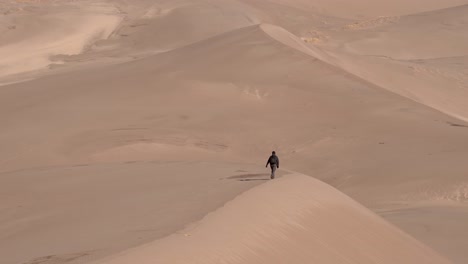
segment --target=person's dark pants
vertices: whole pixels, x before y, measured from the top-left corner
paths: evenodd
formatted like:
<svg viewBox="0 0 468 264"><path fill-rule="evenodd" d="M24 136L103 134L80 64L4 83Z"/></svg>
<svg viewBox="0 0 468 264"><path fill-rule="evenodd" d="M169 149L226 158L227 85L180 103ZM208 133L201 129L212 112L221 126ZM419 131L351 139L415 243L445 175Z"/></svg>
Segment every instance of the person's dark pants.
<svg viewBox="0 0 468 264"><path fill-rule="evenodd" d="M275 164L270 164L271 170L271 179L274 179L275 177L275 172L277 168L277 165Z"/></svg>

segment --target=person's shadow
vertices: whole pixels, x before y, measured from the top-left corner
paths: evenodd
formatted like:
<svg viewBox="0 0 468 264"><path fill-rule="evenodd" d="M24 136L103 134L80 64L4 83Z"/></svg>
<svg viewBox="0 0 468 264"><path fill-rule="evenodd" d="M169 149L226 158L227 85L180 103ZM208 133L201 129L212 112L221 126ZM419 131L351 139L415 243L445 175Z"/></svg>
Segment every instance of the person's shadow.
<svg viewBox="0 0 468 264"><path fill-rule="evenodd" d="M256 174L243 174L227 177L227 179L231 179L239 181L265 181L270 180L270 174L266 173L260 173Z"/></svg>

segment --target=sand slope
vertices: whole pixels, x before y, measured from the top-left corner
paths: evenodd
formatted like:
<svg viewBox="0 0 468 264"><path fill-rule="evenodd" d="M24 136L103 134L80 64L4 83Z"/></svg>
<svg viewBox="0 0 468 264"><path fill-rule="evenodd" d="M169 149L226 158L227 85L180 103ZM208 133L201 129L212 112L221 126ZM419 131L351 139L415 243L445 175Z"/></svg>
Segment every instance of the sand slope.
<svg viewBox="0 0 468 264"><path fill-rule="evenodd" d="M262 182L269 177L264 171L251 165L234 163L174 162L168 163L153 161L93 165L88 163L69 167L55 167L21 171L0 174L2 185L0 195L0 260L0 264L21 263L35 264L40 263L85 263L169 235L200 219L247 189Z"/></svg>
<svg viewBox="0 0 468 264"><path fill-rule="evenodd" d="M238 194L265 180L264 162L271 149L277 150L285 167L311 175L335 187L457 263L468 263L465 226L468 222L466 160L468 154L466 92L467 74L466 1L381 1L185 0L136 0L82 1L62 0L12 1L0 2L0 52L7 63L3 70L19 73L2 77L0 83L21 82L0 87L0 241L1 255L12 264L57 262L80 263L101 257L169 235L217 208ZM335 227L304 212L304 218L291 220L306 227L300 235L293 225L269 238L267 231L256 225L265 236L283 246L284 235L317 244L316 236L339 249L339 253L324 250L321 257L336 261L341 253L353 261L392 260L385 247L355 222L356 231L340 229L341 234L351 234L350 240L340 239L331 229L348 227L345 220L335 222ZM411 252L399 248L403 261L424 262L427 249L346 198L336 198L336 191L330 191L328 198L350 208L349 214L376 228L374 233L408 246ZM327 215L334 204L320 208L285 197L291 209ZM260 195L245 195L253 199L270 191L287 191L312 184L302 179L270 186ZM379 245L376 252L354 251L357 237L366 243ZM196 237L210 242L211 226L221 225L220 220L207 220L206 231ZM235 244L245 261L273 256L246 253ZM290 219L269 210L279 221L268 226L287 224ZM242 206L228 207L237 212L249 207L242 201ZM250 238L246 240L267 244L261 237ZM121 214L120 206L134 215ZM323 224L327 233L316 233ZM312 189L321 189L323 185L314 183ZM225 218L223 210L215 218ZM219 252L227 250L220 242Z"/></svg>
<svg viewBox="0 0 468 264"><path fill-rule="evenodd" d="M240 195L215 212L208 215L201 221L184 230L165 238L121 254L102 263L110 264L149 263L278 263L408 263L450 263L417 241L403 233L346 196L319 181L303 175L286 175L285 177L254 188Z"/></svg>
<svg viewBox="0 0 468 264"><path fill-rule="evenodd" d="M464 99L467 95L468 87L467 58L468 52L466 48L468 41L468 34L466 30L468 5L464 5L455 8L451 8L399 17L388 17L386 21L381 19L360 22L348 25L346 29L335 35L334 40L341 47L335 51L330 51L335 59L328 61L379 86L456 117L464 120L468 120L468 111Z"/></svg>
<svg viewBox="0 0 468 264"><path fill-rule="evenodd" d="M262 2L272 2L280 4L285 7L293 7L299 9L304 9L310 12L319 13L331 16L353 19L360 19L373 18L381 16L401 15L405 15L444 8L462 5L468 3L466 0L450 0L446 1L430 0L415 0L410 2L402 0L392 1L376 1L368 0L352 1L354 2L343 0L316 0L312 1L304 0L296 0L292 1L284 0L271 0Z"/></svg>
<svg viewBox="0 0 468 264"><path fill-rule="evenodd" d="M466 182L463 157L467 150L463 123L430 108L391 93L325 61L325 53L319 49L307 49L296 36L277 26L261 25L238 29L168 52L127 63L58 74L28 82L5 86L0 91L1 121L7 126L1 131L2 144L1 161L4 172L81 164L122 163L142 160L163 162L202 160L216 162L234 161L261 164L265 161L265 149L277 149L288 168L307 172L336 186L365 205L377 209L399 206L446 197L452 201L453 193ZM463 251L457 251L457 257L463 260ZM459 218L460 227L467 221Z"/></svg>

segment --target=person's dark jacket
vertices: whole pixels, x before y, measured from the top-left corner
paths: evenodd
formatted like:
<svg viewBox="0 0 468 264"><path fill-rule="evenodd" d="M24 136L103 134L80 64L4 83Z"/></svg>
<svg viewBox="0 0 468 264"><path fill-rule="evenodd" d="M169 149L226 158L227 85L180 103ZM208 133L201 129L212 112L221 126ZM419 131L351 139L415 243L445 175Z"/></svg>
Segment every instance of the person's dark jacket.
<svg viewBox="0 0 468 264"><path fill-rule="evenodd" d="M270 165L268 164L275 165L276 165L277 168L279 168L279 158L274 154L272 155L268 158L266 166Z"/></svg>

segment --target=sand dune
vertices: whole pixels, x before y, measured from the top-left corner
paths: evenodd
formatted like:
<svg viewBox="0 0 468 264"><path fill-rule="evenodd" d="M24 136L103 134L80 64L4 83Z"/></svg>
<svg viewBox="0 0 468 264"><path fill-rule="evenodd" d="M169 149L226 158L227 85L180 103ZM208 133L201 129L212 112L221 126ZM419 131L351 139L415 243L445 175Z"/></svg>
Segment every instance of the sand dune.
<svg viewBox="0 0 468 264"><path fill-rule="evenodd" d="M339 67L329 64L298 49L303 47L284 29L263 25L239 29L165 53L128 63L65 73L23 83L3 87L0 91L2 121L9 124L2 132L3 144L2 160L2 171L11 171L51 166L155 160L170 162L176 160L207 160L218 163L230 160L264 163L265 149L279 149L285 163L297 170L306 171L334 185L374 209L386 208L388 204L404 206L409 203L432 199L431 192L420 193L421 189L437 188L449 192L452 185L465 180L463 155L466 151L463 128L452 126L446 122L461 123L454 119L388 92L355 77ZM442 172L451 177L440 177ZM446 140L438 141L442 134ZM428 139L433 143L427 147Z"/></svg>
<svg viewBox="0 0 468 264"><path fill-rule="evenodd" d="M358 18L365 18L382 16L405 15L456 6L467 4L467 0L451 0L447 1L427 0L415 0L408 2L409 1L400 0L388 2L389 1L381 1L363 0L357 1L335 0L314 0L316 1L298 0L291 1L283 0L270 0L266 2L273 2L278 3L284 6L291 6L297 8L333 16L353 19Z"/></svg>
<svg viewBox="0 0 468 264"><path fill-rule="evenodd" d="M171 234L200 219L206 214L221 206L238 194L268 178L268 174L251 165L239 164L195 162L153 162L110 163L97 165L81 164L69 167L58 167L35 169L1 174L2 185L0 213L0 263L85 263Z"/></svg>
<svg viewBox="0 0 468 264"><path fill-rule="evenodd" d="M258 186L240 195L215 212L208 215L201 221L184 230L165 238L121 254L109 260L100 262L108 264L147 263L281 263L289 262L300 263L450 263L415 240L403 233L346 196L324 184L305 175L286 175L284 178Z"/></svg>
<svg viewBox="0 0 468 264"><path fill-rule="evenodd" d="M45 1L1 1L0 6L0 65L4 65L0 74L0 174L0 255L7 264L86 263L110 256L115 263L141 258L145 261L167 260L186 262L186 258L214 258L226 255L225 261L255 263L289 260L335 263L445 263L444 256L456 263L467 263L466 223L468 219L466 161L468 154L466 92L467 76L466 1L384 1L180 0L120 0L98 1L49 0ZM289 176L240 194L268 179L264 161L272 148L279 152L284 169L299 171L332 185L336 190L305 176ZM171 254L177 242L184 254ZM375 212L404 231L375 216ZM136 248L113 258L118 252ZM232 227L233 222L245 224Z"/></svg>
<svg viewBox="0 0 468 264"><path fill-rule="evenodd" d="M99 9L92 6L81 8L80 5L78 9L73 5L60 7L52 6L39 6L37 10L19 9L0 19L0 24L8 29L0 40L0 55L2 59L0 63L0 77L42 69L52 64L61 64L60 59L53 59L57 55L75 55L80 54L99 40L108 38L120 22L121 18L111 6L103 9L101 5ZM69 23L66 21L74 21Z"/></svg>
<svg viewBox="0 0 468 264"><path fill-rule="evenodd" d="M119 33L124 38L118 41L119 45L131 50L161 50L165 51L180 47L198 41L232 30L256 24L260 21L257 17L257 11L247 6L236 1L228 0L212 1L208 0L194 1L166 1L149 2L144 12L132 11L135 18L127 23L122 24ZM178 30L171 30L175 25ZM153 34L148 34L148 32L156 32Z"/></svg>
<svg viewBox="0 0 468 264"><path fill-rule="evenodd" d="M387 22L381 22L382 20L376 20L377 25L372 26L373 31L363 28L358 32L354 32L344 45L344 49L351 53L357 53L361 55L388 57L395 60L425 60L439 58L466 56L466 44L468 41L466 25L468 22L466 15L468 8L468 4L462 6L398 17L388 18ZM367 27L371 27L372 23L367 21ZM450 43L450 49L447 49L447 43ZM353 29L357 30L359 24Z"/></svg>

